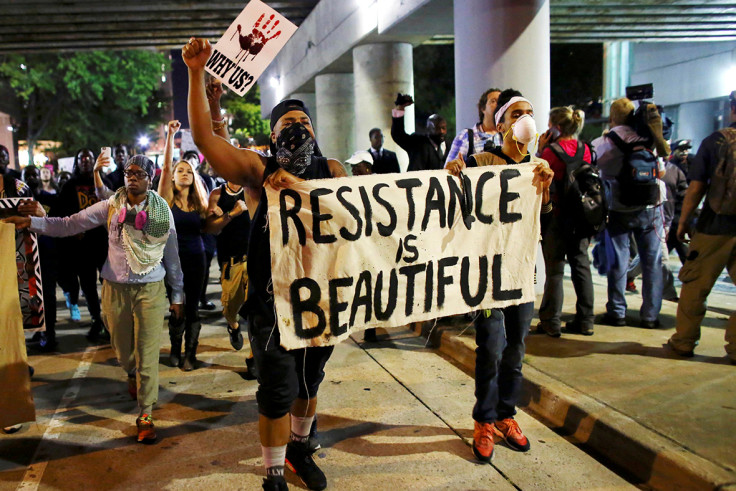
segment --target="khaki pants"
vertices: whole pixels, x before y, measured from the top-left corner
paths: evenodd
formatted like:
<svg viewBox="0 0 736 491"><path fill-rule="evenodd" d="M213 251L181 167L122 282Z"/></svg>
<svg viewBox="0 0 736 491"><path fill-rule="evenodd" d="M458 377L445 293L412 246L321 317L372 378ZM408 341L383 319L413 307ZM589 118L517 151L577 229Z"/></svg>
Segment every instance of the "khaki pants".
<svg viewBox="0 0 736 491"><path fill-rule="evenodd" d="M111 345L122 368L129 374L136 371L137 399L141 414L150 412L158 397L158 372L160 341L165 316L169 306L163 279L157 282L138 284L122 284L105 281L102 288L102 314L104 322L111 334Z"/></svg>
<svg viewBox="0 0 736 491"><path fill-rule="evenodd" d="M228 263L223 264L221 276L221 286L222 288L221 301L223 308L223 314L230 326L237 325L239 311L246 299L248 283L247 264L245 260L237 262L230 258Z"/></svg>
<svg viewBox="0 0 736 491"><path fill-rule="evenodd" d="M725 266L732 280L736 283L736 236L711 235L696 233L691 242L687 261L680 271L679 278L683 283L678 304L676 326L676 331L670 339L675 348L687 351L695 347L701 335L700 326L706 312L706 299ZM731 359L736 360L736 313L732 313L727 324L725 337L727 354Z"/></svg>

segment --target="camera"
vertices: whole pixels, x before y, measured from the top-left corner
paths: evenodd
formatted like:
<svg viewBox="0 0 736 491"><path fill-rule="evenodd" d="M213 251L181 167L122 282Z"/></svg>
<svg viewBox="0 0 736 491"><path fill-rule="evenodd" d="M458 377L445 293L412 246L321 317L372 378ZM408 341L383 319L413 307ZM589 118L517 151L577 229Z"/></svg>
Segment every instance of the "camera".
<svg viewBox="0 0 736 491"><path fill-rule="evenodd" d="M405 94L397 93L397 97L395 101L394 102L396 106L403 105L413 103L413 99L411 95Z"/></svg>
<svg viewBox="0 0 736 491"><path fill-rule="evenodd" d="M653 88L653 84L649 83L640 85L626 87L626 96L629 100L633 101L637 100L642 101L646 99L653 99L654 92Z"/></svg>

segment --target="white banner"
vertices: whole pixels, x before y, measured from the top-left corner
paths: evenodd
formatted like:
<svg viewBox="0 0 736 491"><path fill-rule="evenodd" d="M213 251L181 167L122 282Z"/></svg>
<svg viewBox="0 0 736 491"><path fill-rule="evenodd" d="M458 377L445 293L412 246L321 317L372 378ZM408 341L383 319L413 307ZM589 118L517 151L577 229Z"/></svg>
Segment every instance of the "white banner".
<svg viewBox="0 0 736 491"><path fill-rule="evenodd" d="M297 29L295 25L270 7L259 0L251 0L214 46L213 52L205 67L206 71L221 80L223 84L241 96L249 90Z"/></svg>
<svg viewBox="0 0 736 491"><path fill-rule="evenodd" d="M337 344L353 331L374 327L390 327L483 309L534 301L534 271L540 234L539 215L541 198L532 182L534 164L466 169L462 181L443 170L306 181L279 191L267 188L273 286L281 343L286 349Z"/></svg>

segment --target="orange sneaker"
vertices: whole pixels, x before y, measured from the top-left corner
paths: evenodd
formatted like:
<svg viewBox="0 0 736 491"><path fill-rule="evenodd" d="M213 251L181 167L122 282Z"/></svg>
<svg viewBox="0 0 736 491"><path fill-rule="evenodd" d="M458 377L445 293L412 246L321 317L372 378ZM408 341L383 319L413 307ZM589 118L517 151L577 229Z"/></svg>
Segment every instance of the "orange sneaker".
<svg viewBox="0 0 736 491"><path fill-rule="evenodd" d="M496 436L506 441L507 445L514 450L524 452L528 451L530 447L530 444L528 440L521 431L517 422L512 418L507 418L496 422L493 426Z"/></svg>
<svg viewBox="0 0 736 491"><path fill-rule="evenodd" d="M156 440L157 436L155 432L153 420L151 414L145 414L138 418L137 417L136 423L138 432L137 441L140 443L152 443Z"/></svg>
<svg viewBox="0 0 736 491"><path fill-rule="evenodd" d="M479 461L485 463L490 463L493 457L494 449L494 433L493 424L489 423L480 423L476 421L474 428L474 437L472 449L474 454Z"/></svg>

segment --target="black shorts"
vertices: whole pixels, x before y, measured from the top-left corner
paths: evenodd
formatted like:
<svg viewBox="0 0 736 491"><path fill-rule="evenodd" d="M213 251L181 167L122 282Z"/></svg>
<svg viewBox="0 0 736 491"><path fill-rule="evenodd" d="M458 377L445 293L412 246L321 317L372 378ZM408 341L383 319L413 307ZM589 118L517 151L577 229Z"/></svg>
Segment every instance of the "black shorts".
<svg viewBox="0 0 736 491"><path fill-rule="evenodd" d="M316 397L320 385L325 376L324 367L333 352L334 347L313 347L288 351L281 347L278 327L263 322L263 317L256 315L250 315L248 321L249 338L257 369L259 386L256 396L259 412L270 419L276 419L288 414L294 401L298 397L305 400Z"/></svg>

